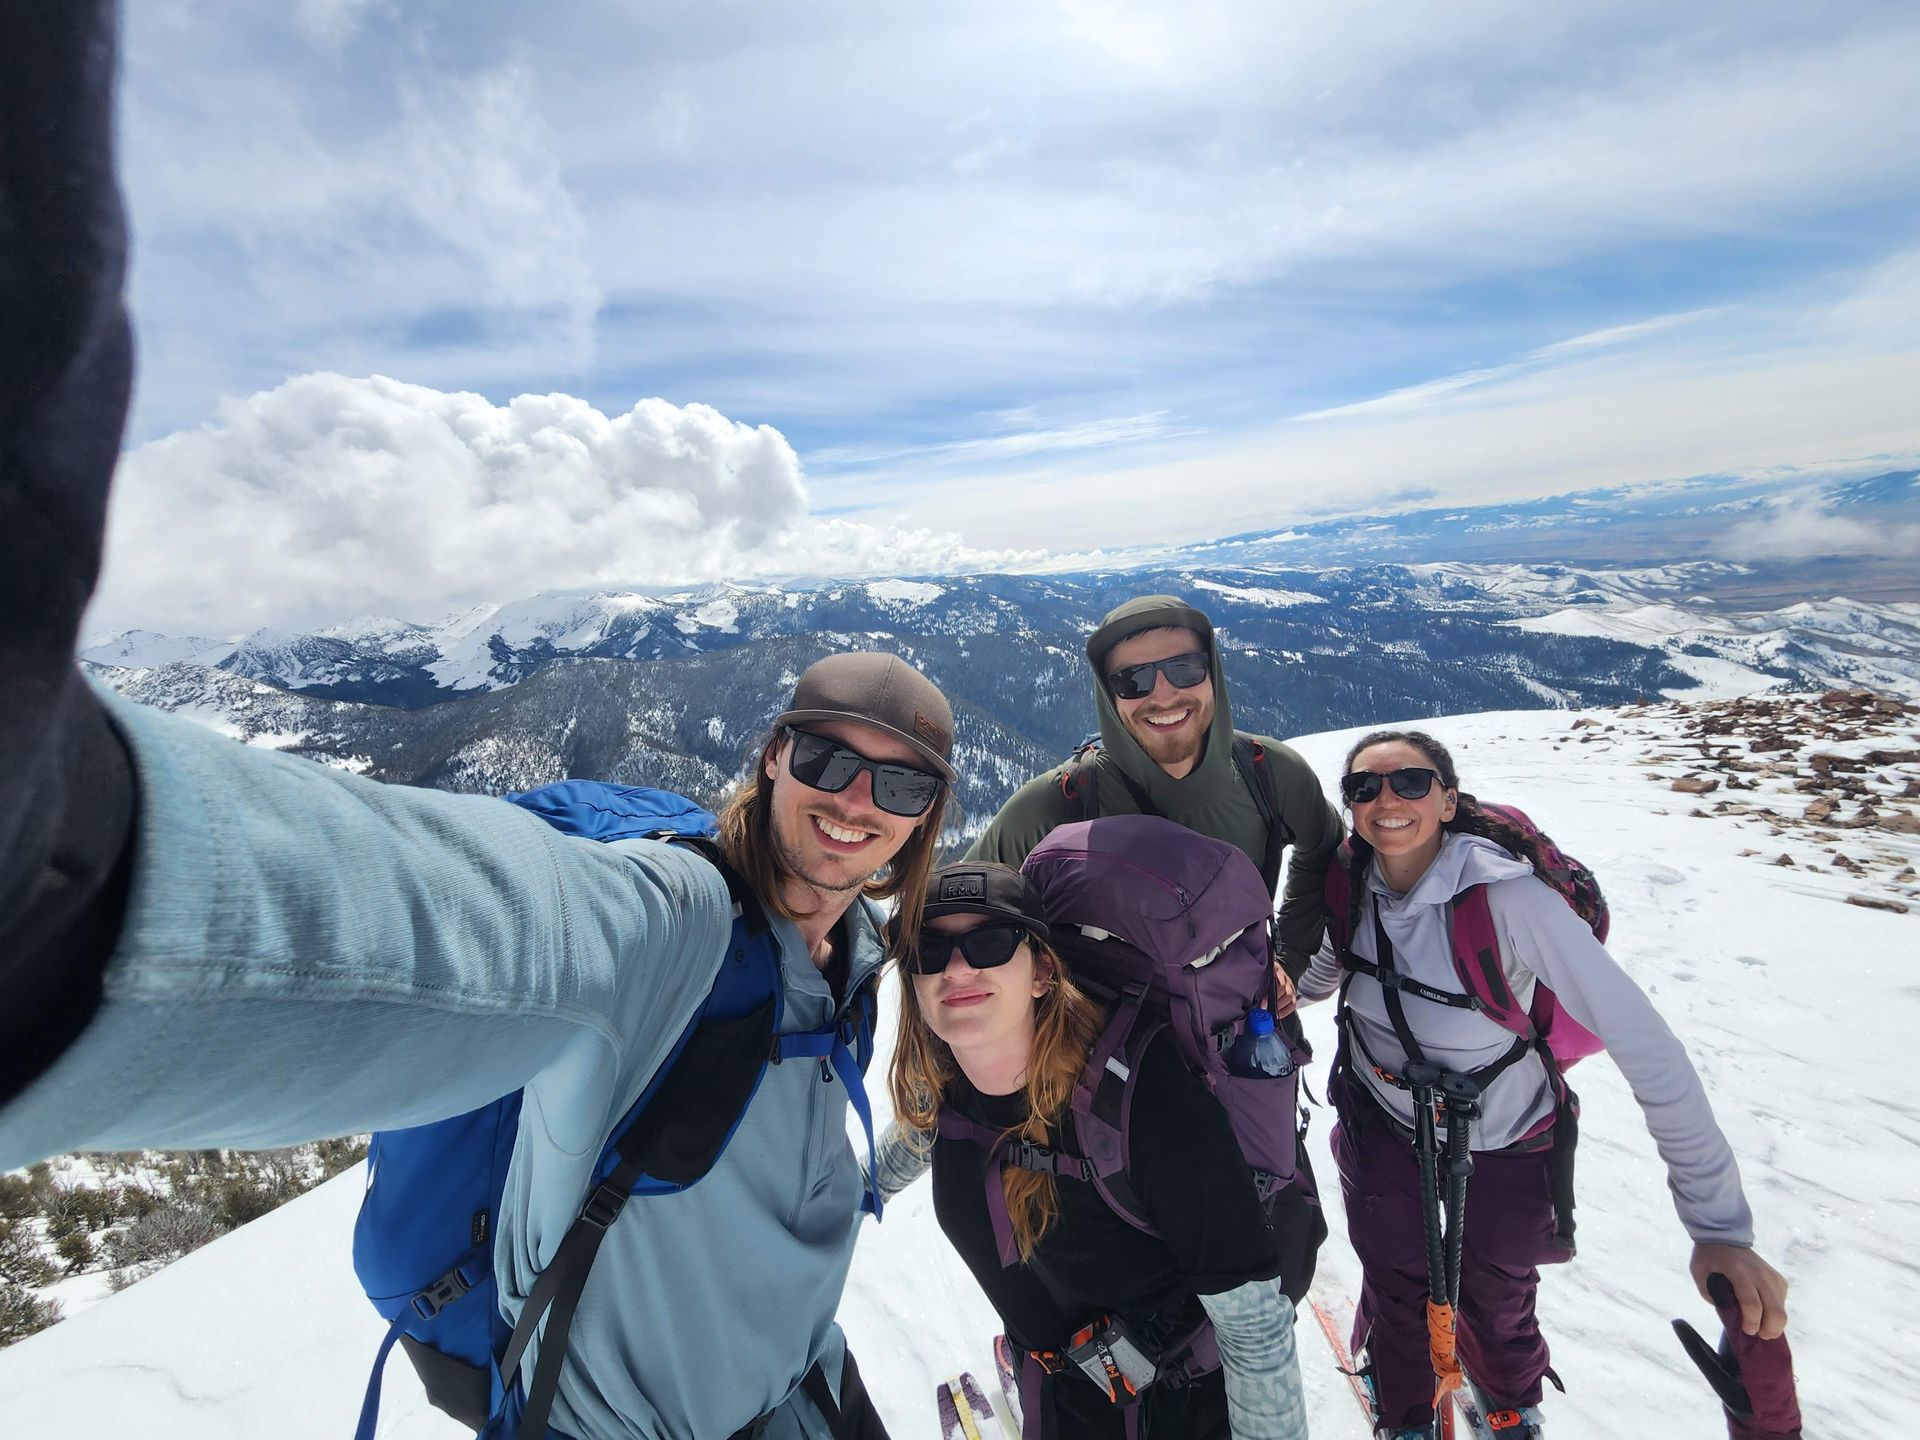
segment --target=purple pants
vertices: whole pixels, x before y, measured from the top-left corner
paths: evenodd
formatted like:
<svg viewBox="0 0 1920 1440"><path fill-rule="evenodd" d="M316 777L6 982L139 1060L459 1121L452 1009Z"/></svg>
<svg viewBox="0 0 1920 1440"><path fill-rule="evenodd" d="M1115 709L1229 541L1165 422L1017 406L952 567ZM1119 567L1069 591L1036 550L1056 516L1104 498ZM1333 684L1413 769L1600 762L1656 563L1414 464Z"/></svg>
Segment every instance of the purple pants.
<svg viewBox="0 0 1920 1440"><path fill-rule="evenodd" d="M1342 1183L1351 1244L1364 1269L1352 1348L1369 1350L1382 1420L1392 1427L1417 1427L1430 1421L1435 1380L1429 1352L1426 1306L1429 1292L1418 1164L1414 1149L1377 1113L1345 1111L1330 1140ZM1506 1408L1539 1403L1550 1358L1534 1312L1539 1265L1569 1259L1568 1251L1554 1241L1554 1216L1549 1185L1549 1153L1545 1149L1529 1153L1479 1152L1467 1190L1456 1349L1463 1367L1494 1404Z"/></svg>

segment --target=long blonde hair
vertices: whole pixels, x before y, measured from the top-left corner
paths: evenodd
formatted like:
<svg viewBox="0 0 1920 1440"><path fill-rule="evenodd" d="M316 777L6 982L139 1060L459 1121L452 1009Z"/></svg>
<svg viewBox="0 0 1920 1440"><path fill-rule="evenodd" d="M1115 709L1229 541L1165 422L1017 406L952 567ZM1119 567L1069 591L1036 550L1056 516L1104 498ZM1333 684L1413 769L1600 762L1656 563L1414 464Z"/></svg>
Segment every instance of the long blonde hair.
<svg viewBox="0 0 1920 1440"><path fill-rule="evenodd" d="M718 840L726 860L768 909L795 923L805 918L792 910L783 896L781 882L785 877L771 829L773 778L768 772L768 761L783 747L783 735L776 728L758 743L751 770L725 798L718 810ZM952 787L944 784L938 797L887 867L863 884L862 893L875 900L896 897L896 913L917 929Z"/></svg>
<svg viewBox="0 0 1920 1440"><path fill-rule="evenodd" d="M1036 999L1035 1032L1023 1087L1027 1113L1025 1120L1005 1135L1038 1145L1049 1145L1049 1123L1065 1111L1076 1082L1106 1021L1100 1006L1070 980L1057 952L1039 938L1029 936L1037 974L1050 980L1046 992ZM959 1069L949 1046L934 1033L921 1012L913 976L902 966L898 1033L888 1083L899 1122L931 1140L947 1089ZM1060 1215L1055 1175L1008 1165L1001 1172L1010 1226L1024 1262ZM917 943L918 925L908 928L897 920L889 925L892 953L899 960Z"/></svg>

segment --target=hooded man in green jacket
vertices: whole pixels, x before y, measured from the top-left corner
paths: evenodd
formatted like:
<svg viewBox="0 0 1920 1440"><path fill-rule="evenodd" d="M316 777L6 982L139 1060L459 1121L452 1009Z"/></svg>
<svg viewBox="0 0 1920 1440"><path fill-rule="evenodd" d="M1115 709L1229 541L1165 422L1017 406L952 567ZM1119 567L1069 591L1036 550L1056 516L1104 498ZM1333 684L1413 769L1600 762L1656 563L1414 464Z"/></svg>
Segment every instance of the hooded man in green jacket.
<svg viewBox="0 0 1920 1440"><path fill-rule="evenodd" d="M1290 981L1304 972L1325 931L1324 873L1345 832L1309 766L1293 749L1267 736L1245 736L1237 758L1232 710L1212 624L1207 615L1174 596L1149 594L1113 609L1087 641L1100 723L1100 747L1091 757L1076 757L1029 781L1012 795L968 852L968 858L1017 866L1057 824L1105 814L1154 813L1241 848L1273 884L1283 847L1293 849L1277 929L1279 957ZM1269 825L1253 787L1270 776L1276 824Z"/></svg>

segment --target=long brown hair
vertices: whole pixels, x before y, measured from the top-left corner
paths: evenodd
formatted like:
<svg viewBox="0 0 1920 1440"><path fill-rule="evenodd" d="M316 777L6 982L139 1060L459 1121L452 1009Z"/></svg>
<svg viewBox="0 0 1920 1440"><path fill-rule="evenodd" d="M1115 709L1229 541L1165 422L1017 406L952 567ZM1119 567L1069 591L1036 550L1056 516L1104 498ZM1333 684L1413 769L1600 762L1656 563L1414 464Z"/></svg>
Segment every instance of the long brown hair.
<svg viewBox="0 0 1920 1440"><path fill-rule="evenodd" d="M1377 745L1400 742L1420 751L1438 775L1442 786L1456 793L1455 815L1441 824L1444 831L1476 835L1493 841L1532 866L1536 874L1547 879L1547 866L1535 837L1485 809L1473 795L1460 789L1453 757L1443 744L1426 732L1415 730L1383 730L1367 734L1354 744L1342 765L1342 775L1349 773L1358 754ZM1357 931L1364 889L1364 878L1372 856L1372 847L1355 832L1349 837L1349 888L1346 933L1351 937Z"/></svg>
<svg viewBox="0 0 1920 1440"><path fill-rule="evenodd" d="M781 882L786 878L771 831L773 778L768 763L786 743L780 730L769 731L756 745L750 770L727 796L718 810L719 842L726 860L770 910L793 922L805 917L793 911L783 895ZM887 866L863 884L862 893L873 900L896 898L896 911L916 934L952 788L945 784L921 822Z"/></svg>
<svg viewBox="0 0 1920 1440"><path fill-rule="evenodd" d="M1050 1145L1049 1124L1067 1107L1075 1084L1105 1023L1101 1007L1071 981L1057 952L1039 938L1029 936L1037 974L1051 978L1047 991L1035 1001L1035 1034L1023 1086L1027 1117L1005 1134L1036 1145ZM920 1010L914 979L902 966L899 1025L888 1082L900 1125L931 1140L946 1091L959 1069L950 1048L931 1029ZM1002 1182L1013 1235L1024 1262L1060 1215L1054 1174L1008 1165L1002 1169ZM896 959L917 943L918 930L895 923L888 927Z"/></svg>

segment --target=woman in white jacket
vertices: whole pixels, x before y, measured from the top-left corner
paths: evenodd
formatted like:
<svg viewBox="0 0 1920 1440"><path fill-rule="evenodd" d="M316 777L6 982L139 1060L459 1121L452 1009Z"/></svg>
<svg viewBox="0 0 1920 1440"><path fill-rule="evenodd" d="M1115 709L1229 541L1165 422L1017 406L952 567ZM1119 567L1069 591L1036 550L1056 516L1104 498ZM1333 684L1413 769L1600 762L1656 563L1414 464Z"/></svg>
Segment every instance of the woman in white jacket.
<svg viewBox="0 0 1920 1440"><path fill-rule="evenodd" d="M1307 1002L1341 990L1341 1053L1331 1087L1341 1120L1333 1138L1352 1242L1364 1270L1355 1341L1370 1363L1382 1434L1404 1440L1431 1434L1436 1380L1427 1304L1431 1290L1425 1188L1445 1179L1446 1117L1435 1115L1439 1165L1424 1181L1416 1155L1413 1081L1432 1083L1436 1074L1480 1077L1476 1111L1458 1110L1472 1156L1458 1272L1458 1356L1504 1436L1539 1436L1542 1380L1552 1375L1534 1309L1539 1265L1571 1257L1570 1236L1556 1224L1552 1173L1559 1081L1546 1059L1464 997L1452 933L1455 898L1484 885L1503 979L1522 1014L1545 984L1567 1014L1603 1040L1641 1105L1667 1170L1676 1207L1695 1244L1691 1268L1704 1296L1707 1275L1720 1271L1734 1284L1747 1332L1770 1338L1784 1331L1786 1282L1752 1250L1752 1223L1736 1164L1684 1049L1652 1005L1558 892L1542 879L1538 840L1461 792L1450 753L1424 732L1370 733L1349 751L1341 785L1354 830L1347 864L1328 886L1341 905L1332 930L1346 943L1325 945L1298 988Z"/></svg>

